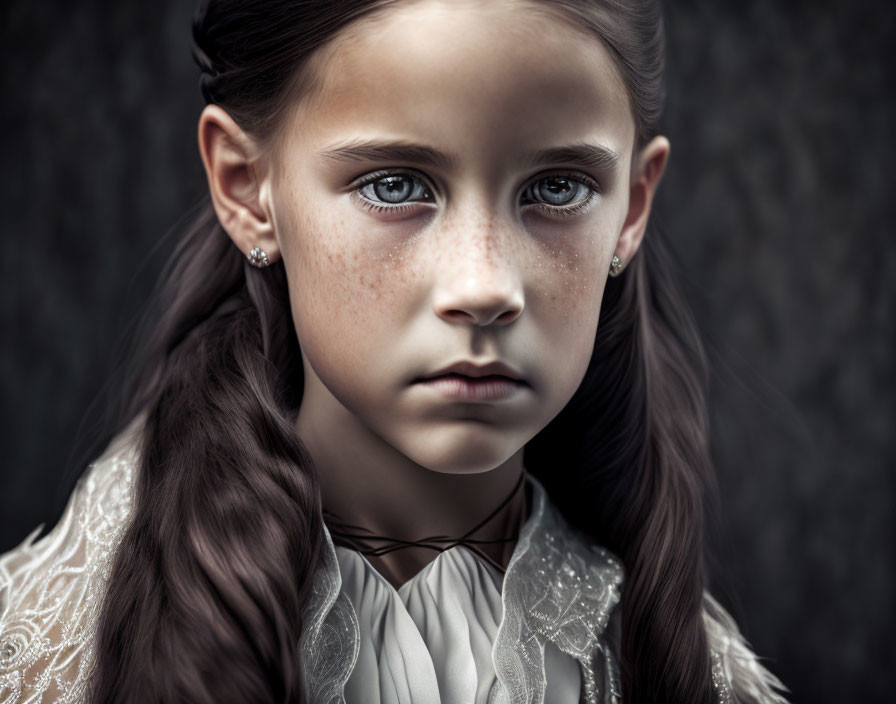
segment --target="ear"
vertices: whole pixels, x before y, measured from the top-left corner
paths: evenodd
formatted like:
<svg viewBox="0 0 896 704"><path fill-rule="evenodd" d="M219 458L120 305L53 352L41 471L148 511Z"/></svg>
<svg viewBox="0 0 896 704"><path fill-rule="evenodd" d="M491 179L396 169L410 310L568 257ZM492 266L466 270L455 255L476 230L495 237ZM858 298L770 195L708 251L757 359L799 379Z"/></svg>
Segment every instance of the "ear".
<svg viewBox="0 0 896 704"><path fill-rule="evenodd" d="M255 140L245 133L221 106L207 105L201 114L198 127L199 148L206 172L210 193L219 222L237 247L248 257L250 250L257 247L265 251L269 262L276 261L280 255L270 208L267 201L269 190L266 183L260 149Z"/></svg>
<svg viewBox="0 0 896 704"><path fill-rule="evenodd" d="M628 264L636 253L645 233L654 195L661 179L669 156L670 146L669 140L662 136L656 136L636 155L630 182L630 190L628 211L614 253L621 261L624 266Z"/></svg>

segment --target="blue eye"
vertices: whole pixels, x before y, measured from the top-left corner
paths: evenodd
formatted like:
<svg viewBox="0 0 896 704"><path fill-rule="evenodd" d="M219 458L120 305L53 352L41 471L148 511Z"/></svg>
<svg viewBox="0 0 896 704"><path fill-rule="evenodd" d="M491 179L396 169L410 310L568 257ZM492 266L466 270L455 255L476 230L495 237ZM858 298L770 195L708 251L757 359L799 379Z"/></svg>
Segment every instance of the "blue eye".
<svg viewBox="0 0 896 704"><path fill-rule="evenodd" d="M568 178L551 176L531 184L529 191L535 199L552 206L563 206L579 202L590 195L590 190L585 184Z"/></svg>
<svg viewBox="0 0 896 704"><path fill-rule="evenodd" d="M528 202L549 215L556 216L569 216L583 212L590 207L594 199L600 192L600 187L596 182L583 174L553 174L541 178L531 183L524 192L524 197Z"/></svg>
<svg viewBox="0 0 896 704"><path fill-rule="evenodd" d="M432 194L426 185L420 178L408 173L380 173L372 175L356 189L357 193L372 204L380 206L395 206L402 205L412 202L433 202Z"/></svg>

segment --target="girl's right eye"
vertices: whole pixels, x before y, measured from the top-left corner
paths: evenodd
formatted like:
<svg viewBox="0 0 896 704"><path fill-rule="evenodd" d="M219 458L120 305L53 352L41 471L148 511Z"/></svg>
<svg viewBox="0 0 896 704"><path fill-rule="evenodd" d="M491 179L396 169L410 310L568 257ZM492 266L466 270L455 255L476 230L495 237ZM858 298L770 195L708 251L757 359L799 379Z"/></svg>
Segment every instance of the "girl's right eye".
<svg viewBox="0 0 896 704"><path fill-rule="evenodd" d="M353 192L362 207L375 212L393 214L403 213L413 209L417 203L431 203L435 200L431 190L421 178L408 172L375 172L365 177L360 184L354 187Z"/></svg>

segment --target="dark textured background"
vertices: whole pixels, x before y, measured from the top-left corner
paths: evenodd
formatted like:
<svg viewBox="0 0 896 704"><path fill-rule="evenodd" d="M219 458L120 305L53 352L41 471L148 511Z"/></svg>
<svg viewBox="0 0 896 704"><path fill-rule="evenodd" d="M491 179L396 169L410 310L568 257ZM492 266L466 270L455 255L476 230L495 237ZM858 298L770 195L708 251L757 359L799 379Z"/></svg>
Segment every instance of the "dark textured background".
<svg viewBox="0 0 896 704"><path fill-rule="evenodd" d="M665 124L674 150L656 214L682 259L686 286L713 360L712 419L723 506L722 546L732 596L725 598L758 652L792 689L795 702L884 702L893 632L894 307L896 282L892 189L894 107L890 47L894 39L894 4L887 2L713 2L668 4L670 95ZM55 520L63 499L56 491L84 409L103 383L117 336L147 294L160 260L149 256L157 242L205 192L193 131L201 106L189 51L190 0L145 3L43 2L16 0L2 9L2 228L2 444L4 456L0 477L0 552L10 549L40 522Z"/></svg>

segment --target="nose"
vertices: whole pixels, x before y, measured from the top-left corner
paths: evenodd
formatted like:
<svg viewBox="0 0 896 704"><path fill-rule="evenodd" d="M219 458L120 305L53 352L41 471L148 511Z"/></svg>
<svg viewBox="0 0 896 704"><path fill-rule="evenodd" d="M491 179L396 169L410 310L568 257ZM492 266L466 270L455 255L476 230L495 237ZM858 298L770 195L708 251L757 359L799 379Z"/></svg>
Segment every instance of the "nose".
<svg viewBox="0 0 896 704"><path fill-rule="evenodd" d="M512 235L495 233L491 228L486 227L480 232L468 232L467 236L452 240L446 248L450 253L439 257L436 286L433 295L433 307L438 316L450 323L465 323L481 326L510 324L520 316L524 307L524 297L522 281L513 256L512 247L501 247L499 240L506 240Z"/></svg>

